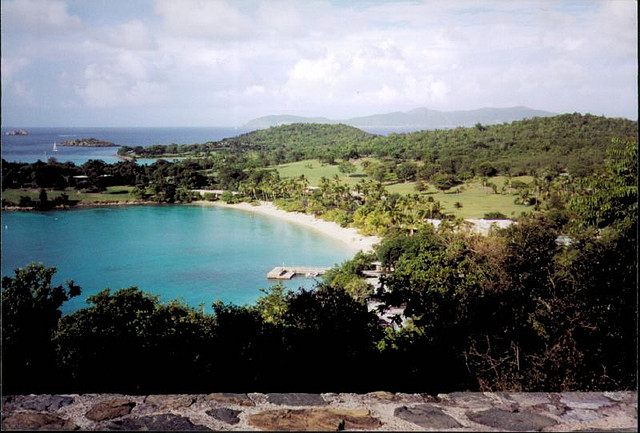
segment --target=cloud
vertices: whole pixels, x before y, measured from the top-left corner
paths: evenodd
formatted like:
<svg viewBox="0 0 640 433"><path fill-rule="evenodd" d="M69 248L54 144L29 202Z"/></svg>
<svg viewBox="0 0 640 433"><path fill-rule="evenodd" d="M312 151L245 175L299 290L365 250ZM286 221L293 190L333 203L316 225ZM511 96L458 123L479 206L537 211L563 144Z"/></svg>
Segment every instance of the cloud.
<svg viewBox="0 0 640 433"><path fill-rule="evenodd" d="M172 34L187 37L220 40L226 40L243 39L252 34L254 28L250 19L226 1L222 0L156 0L155 9L162 19L166 30Z"/></svg>
<svg viewBox="0 0 640 433"><path fill-rule="evenodd" d="M83 25L82 21L79 17L68 14L66 2L58 0L14 0L2 2L2 26L4 31L8 31L23 32L33 34L40 34L53 32L60 33L71 32L80 29Z"/></svg>
<svg viewBox="0 0 640 433"><path fill-rule="evenodd" d="M154 106L166 101L167 91L163 84L149 80L145 64L138 62L131 62L127 55L123 55L113 67L109 67L102 64L89 64L84 71L84 83L75 87L75 92L88 106L98 108L128 106Z"/></svg>
<svg viewBox="0 0 640 433"><path fill-rule="evenodd" d="M139 20L132 20L113 26L97 28L93 30L93 37L90 42L104 45L108 47L117 48L122 48L132 50L150 50L156 48L156 42L152 33L146 24Z"/></svg>
<svg viewBox="0 0 640 433"><path fill-rule="evenodd" d="M30 63L31 63L29 59L22 57L15 58L9 57L2 57L0 61L0 66L2 73L1 77L4 84L10 82L13 77L22 69Z"/></svg>
<svg viewBox="0 0 640 433"><path fill-rule="evenodd" d="M280 112L343 118L424 106L435 109L468 109L490 106L526 105L552 111L578 111L637 117L637 4L631 0L593 2L545 1L380 1L372 2L217 0L148 0L118 17L111 4L99 2L66 5L63 1L7 0L2 2L2 77L4 89L13 95L20 90L6 83L17 82L43 104L85 107L88 113L95 108L121 113L128 107L152 107L158 123L174 122L177 114L182 121L215 117L215 124L242 123L252 117ZM12 115L12 100L3 98L3 114ZM135 123L135 116L123 120Z"/></svg>

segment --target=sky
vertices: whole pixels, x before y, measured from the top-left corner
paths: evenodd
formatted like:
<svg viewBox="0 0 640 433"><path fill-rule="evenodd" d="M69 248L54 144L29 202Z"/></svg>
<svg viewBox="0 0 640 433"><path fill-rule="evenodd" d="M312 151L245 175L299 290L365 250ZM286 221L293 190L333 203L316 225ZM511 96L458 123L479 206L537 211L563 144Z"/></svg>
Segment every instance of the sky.
<svg viewBox="0 0 640 433"><path fill-rule="evenodd" d="M1 0L1 100L2 126L239 126L256 117L274 114L289 114L339 119L425 107L445 111L498 107L523 106L560 113L573 112L638 119L637 4L635 0L569 1L555 0L437 1L332 0Z"/></svg>

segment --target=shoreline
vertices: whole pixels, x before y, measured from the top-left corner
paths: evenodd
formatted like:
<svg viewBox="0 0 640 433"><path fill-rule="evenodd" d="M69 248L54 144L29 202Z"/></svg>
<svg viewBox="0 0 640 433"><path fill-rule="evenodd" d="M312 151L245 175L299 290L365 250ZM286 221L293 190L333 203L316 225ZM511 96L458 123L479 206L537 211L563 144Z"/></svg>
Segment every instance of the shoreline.
<svg viewBox="0 0 640 433"><path fill-rule="evenodd" d="M344 244L355 253L360 251L367 252L373 251L373 246L381 242L380 238L376 236L370 236L359 234L356 228L346 228L340 227L337 223L323 220L311 215L297 212L290 212L279 209L272 203L261 201L259 205L255 205L245 202L234 204L228 204L220 201L212 202L199 200L192 202L191 205L211 206L215 207L240 210L273 217L300 225L317 231L331 238Z"/></svg>

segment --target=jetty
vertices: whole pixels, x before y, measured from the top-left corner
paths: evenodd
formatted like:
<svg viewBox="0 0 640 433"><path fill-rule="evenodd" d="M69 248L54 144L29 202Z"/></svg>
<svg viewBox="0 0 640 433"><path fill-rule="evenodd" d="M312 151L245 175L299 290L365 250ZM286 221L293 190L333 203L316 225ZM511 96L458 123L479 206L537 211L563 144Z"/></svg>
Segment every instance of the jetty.
<svg viewBox="0 0 640 433"><path fill-rule="evenodd" d="M301 275L311 277L315 277L323 274L331 268L329 267L321 267L299 266L277 266L267 273L267 278L270 279L284 280L288 280L292 279L295 275Z"/></svg>

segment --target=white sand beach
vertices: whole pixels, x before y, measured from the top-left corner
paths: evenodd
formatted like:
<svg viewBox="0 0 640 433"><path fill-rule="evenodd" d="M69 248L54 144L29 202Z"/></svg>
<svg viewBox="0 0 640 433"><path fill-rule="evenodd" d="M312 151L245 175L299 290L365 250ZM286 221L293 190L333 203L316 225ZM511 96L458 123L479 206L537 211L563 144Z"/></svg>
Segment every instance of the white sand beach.
<svg viewBox="0 0 640 433"><path fill-rule="evenodd" d="M278 209L276 206L269 202L262 202L258 205L254 205L246 202L235 204L229 204L218 201L214 202L202 201L197 201L192 204L215 206L241 210L275 217L316 230L334 239L343 243L354 252L363 251L367 252L373 250L373 246L382 240L376 236L367 236L360 234L355 228L346 228L340 227L337 223L322 220L310 215L297 212L289 212Z"/></svg>

